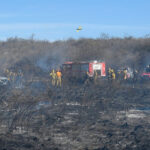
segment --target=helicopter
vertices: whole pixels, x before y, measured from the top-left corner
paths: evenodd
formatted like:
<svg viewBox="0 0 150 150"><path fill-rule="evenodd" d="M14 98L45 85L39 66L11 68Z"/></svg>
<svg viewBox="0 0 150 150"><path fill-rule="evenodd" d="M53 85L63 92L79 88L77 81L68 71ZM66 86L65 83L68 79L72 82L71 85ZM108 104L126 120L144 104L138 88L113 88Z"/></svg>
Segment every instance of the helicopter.
<svg viewBox="0 0 150 150"><path fill-rule="evenodd" d="M75 30L78 32L83 29L82 28L81 26L80 26Z"/></svg>

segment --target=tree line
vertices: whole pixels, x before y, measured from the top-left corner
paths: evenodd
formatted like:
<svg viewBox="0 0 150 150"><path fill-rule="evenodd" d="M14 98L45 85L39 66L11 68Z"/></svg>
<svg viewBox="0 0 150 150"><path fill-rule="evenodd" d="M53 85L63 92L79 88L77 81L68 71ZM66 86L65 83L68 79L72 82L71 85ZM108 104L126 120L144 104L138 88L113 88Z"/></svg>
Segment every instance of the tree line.
<svg viewBox="0 0 150 150"><path fill-rule="evenodd" d="M10 68L21 62L24 62L24 64L31 64L44 70L48 70L53 67L57 67L65 61L80 61L97 60L101 60L106 62L106 64L112 67L126 67L124 66L134 67L138 69L142 68L150 63L150 38L142 38L126 37L124 38L103 38L93 39L81 38L77 40L73 39L67 39L69 40L51 42L49 41L41 41L32 39L12 38L7 39L7 41L0 41L0 69L2 70L5 68ZM19 66L23 68L23 65Z"/></svg>

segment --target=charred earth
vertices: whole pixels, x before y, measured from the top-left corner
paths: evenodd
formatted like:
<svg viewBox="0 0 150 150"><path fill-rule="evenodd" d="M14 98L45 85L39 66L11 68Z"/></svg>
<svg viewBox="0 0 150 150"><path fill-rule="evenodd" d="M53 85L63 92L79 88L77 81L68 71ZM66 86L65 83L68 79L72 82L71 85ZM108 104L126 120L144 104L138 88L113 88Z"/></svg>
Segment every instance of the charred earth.
<svg viewBox="0 0 150 150"><path fill-rule="evenodd" d="M24 150L28 149L35 150L67 150L122 150L120 149L126 150L130 149L137 150L148 150L150 146L150 100L150 91L149 84L142 85L138 83L134 85L126 83L110 83L107 81L100 81L97 85L89 84L88 85L82 84L75 84L70 85L64 84L61 88L57 87L52 87L49 82L40 81L36 83L44 86L41 90L38 86L32 86L29 84L19 89L11 89L6 86L7 90L1 87L0 120L0 149L5 150L13 150L17 149Z"/></svg>

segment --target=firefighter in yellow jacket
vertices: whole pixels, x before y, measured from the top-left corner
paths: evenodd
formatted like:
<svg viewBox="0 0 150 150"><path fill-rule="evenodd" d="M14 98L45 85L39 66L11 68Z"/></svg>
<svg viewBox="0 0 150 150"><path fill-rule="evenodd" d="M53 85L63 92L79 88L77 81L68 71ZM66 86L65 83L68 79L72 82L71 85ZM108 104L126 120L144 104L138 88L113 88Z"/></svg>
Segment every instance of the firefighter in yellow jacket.
<svg viewBox="0 0 150 150"><path fill-rule="evenodd" d="M109 72L108 70L109 75L109 79L110 79L113 80L111 79L115 80L116 79L116 75L113 69L109 68Z"/></svg>
<svg viewBox="0 0 150 150"><path fill-rule="evenodd" d="M10 79L10 74L8 73L10 73L8 69L5 69L5 74L7 77L9 81Z"/></svg>
<svg viewBox="0 0 150 150"><path fill-rule="evenodd" d="M51 78L52 78L51 81L52 85L55 86L56 82L56 78L57 78L54 68L50 74Z"/></svg>
<svg viewBox="0 0 150 150"><path fill-rule="evenodd" d="M60 70L59 69L56 73L57 77L57 86L60 86L61 88L61 80L62 74Z"/></svg>
<svg viewBox="0 0 150 150"><path fill-rule="evenodd" d="M116 75L114 71L112 73L112 79L115 80L116 79Z"/></svg>
<svg viewBox="0 0 150 150"><path fill-rule="evenodd" d="M112 78L112 70L113 69L109 68L108 73L108 79L111 80Z"/></svg>

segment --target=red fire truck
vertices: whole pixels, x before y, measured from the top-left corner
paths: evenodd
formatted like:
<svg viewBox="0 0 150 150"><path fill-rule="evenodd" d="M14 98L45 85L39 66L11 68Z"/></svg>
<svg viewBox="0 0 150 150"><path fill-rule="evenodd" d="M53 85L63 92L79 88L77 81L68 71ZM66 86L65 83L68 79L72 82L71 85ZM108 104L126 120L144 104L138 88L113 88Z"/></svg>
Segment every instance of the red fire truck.
<svg viewBox="0 0 150 150"><path fill-rule="evenodd" d="M74 80L74 79L82 81L86 81L84 80L88 78L88 77L93 78L95 74L96 71L99 78L101 78L106 76L105 62L95 61L88 61L90 62L84 61L74 62L70 61L72 62L68 61L70 62L64 62L66 63L62 64L62 72L63 76L68 78L70 80Z"/></svg>
<svg viewBox="0 0 150 150"><path fill-rule="evenodd" d="M141 76L143 80L144 79L150 79L150 65L148 65L144 70Z"/></svg>

